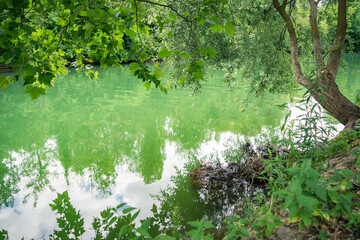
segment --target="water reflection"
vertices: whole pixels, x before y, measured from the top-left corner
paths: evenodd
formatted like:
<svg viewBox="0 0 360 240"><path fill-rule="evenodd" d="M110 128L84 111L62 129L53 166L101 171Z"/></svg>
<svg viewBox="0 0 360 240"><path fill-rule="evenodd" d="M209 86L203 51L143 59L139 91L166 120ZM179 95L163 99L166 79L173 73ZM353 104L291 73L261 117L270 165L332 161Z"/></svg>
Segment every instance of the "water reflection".
<svg viewBox="0 0 360 240"><path fill-rule="evenodd" d="M140 217L149 216L153 200L149 194L156 194L170 182L170 177L176 174L174 166L181 168L195 152L204 157L223 148L224 141L230 141L240 135L255 136L267 127L279 125L284 115L284 111L273 107L269 112L269 106L286 102L287 98L283 96L269 96L260 107L254 100L245 112L240 112L243 108L242 103L234 100L246 92L245 88L238 86L231 92L224 87L219 73L206 84L201 94L191 97L188 90L171 91L167 96L155 89L147 92L138 80L132 78L126 70L109 69L100 73L101 79L93 81L72 73L57 81L56 87L48 90L47 96L35 101L30 101L19 84L12 85L6 95L5 101L0 102L0 168L1 200L0 226L9 230L10 237L19 238L23 235L29 237L40 238L47 235L55 222L55 218L48 205L56 196L55 192L68 191L73 203L85 217L87 224L91 223L91 216L95 216L108 205L116 205L123 201L132 206L142 209ZM196 191L184 183L181 187L185 191L175 200L188 204L189 214L198 214L194 210L195 203L199 215L207 208L199 198ZM24 225L32 215L35 220L30 224L32 230L25 228L21 230L12 225L16 223ZM54 219L44 223L44 219ZM189 198L193 202L185 202Z"/></svg>

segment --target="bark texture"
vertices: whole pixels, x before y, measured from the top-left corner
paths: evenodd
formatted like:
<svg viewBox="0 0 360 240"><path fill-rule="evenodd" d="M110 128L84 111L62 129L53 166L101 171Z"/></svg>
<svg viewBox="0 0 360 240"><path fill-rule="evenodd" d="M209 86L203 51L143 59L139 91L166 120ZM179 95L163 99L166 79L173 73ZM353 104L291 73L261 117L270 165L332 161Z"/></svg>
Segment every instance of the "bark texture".
<svg viewBox="0 0 360 240"><path fill-rule="evenodd" d="M273 5L284 20L290 37L291 47L291 56L297 82L306 88L311 90L312 95L322 107L323 107L340 122L350 128L352 128L355 124L356 120L360 118L360 108L345 97L340 91L335 81L341 58L347 25L346 16L347 4L347 0L338 0L338 11L337 28L332 47L328 52L330 53L326 66L324 60L325 56L323 56L317 20L317 9L319 1L317 0L308 0L310 7L309 19L313 43L314 61L316 72L314 79L309 79L303 74L299 58L297 37L293 22L286 10L287 0L283 0L280 5L279 0L273 0Z"/></svg>

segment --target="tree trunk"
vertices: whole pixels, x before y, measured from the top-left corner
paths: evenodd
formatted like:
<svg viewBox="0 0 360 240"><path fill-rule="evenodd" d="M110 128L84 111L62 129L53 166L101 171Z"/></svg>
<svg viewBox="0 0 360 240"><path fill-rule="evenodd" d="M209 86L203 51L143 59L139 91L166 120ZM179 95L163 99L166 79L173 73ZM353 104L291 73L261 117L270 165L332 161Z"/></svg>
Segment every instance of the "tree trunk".
<svg viewBox="0 0 360 240"><path fill-rule="evenodd" d="M360 118L360 108L345 97L340 91L334 79L329 72L323 76L321 81L319 81L321 85L319 88L312 91L312 95L320 105L330 113L334 117L341 123L345 125L348 128L353 128L356 122L356 120ZM321 89L321 93L318 92L318 89Z"/></svg>
<svg viewBox="0 0 360 240"><path fill-rule="evenodd" d="M298 46L296 32L290 15L286 12L287 0L283 0L281 5L278 0L273 0L273 5L285 21L289 33L291 45L291 56L297 82L308 89L312 89L311 93L318 103L340 122L348 128L353 128L356 122L356 120L360 118L360 108L347 99L340 91L335 81L339 66L347 27L346 16L346 0L338 0L338 20L337 29L332 48L329 50L330 54L326 67L324 61L324 56L322 55L320 38L317 23L317 8L319 1L317 0L308 0L310 5L310 20L311 32L313 40L314 62L316 69L315 79L309 79L303 75L298 52Z"/></svg>

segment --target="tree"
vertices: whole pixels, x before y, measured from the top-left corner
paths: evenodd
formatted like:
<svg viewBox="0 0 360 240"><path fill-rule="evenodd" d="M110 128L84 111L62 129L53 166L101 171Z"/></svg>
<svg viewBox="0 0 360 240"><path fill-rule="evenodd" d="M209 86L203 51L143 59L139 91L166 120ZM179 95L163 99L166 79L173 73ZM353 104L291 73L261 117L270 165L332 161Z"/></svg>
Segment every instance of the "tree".
<svg viewBox="0 0 360 240"><path fill-rule="evenodd" d="M121 1L105 0L50 0L2 0L0 6L1 33L0 35L1 61L14 67L18 71L14 78L0 76L0 87L7 88L9 82L21 79L26 89L33 99L45 93L45 88L53 86L55 77L66 72L66 66L72 66L79 70L85 70L87 75L96 79L97 73L92 70L89 63L96 61L103 67L114 65L121 67L120 63L133 59L129 70L144 82L144 86L149 89L153 85L166 93L167 89L190 85L196 90L200 88L206 71L205 61L226 69L229 81L235 78L239 69L243 78L250 79L250 91L259 94L268 91L283 91L294 85L291 80L294 72L296 81L310 91L313 96L326 110L343 124L352 127L360 116L359 107L354 104L341 94L335 82L343 50L347 26L347 0L339 0L334 8L326 8L334 1L320 1L310 0L306 3L294 0L273 1L227 0L176 0L125 0ZM325 24L330 30L332 25L325 19L330 13L337 18L336 29L331 46L325 43L333 31L325 31L321 24ZM313 55L312 71L304 70L300 58L307 59L308 39L312 39L310 54ZM171 69L175 80L165 83L160 80L166 66ZM294 25L307 11L310 16L310 23ZM154 70L144 63L150 60L161 60L155 64ZM289 32L289 39L285 35L285 29ZM337 9L337 13L333 14L332 9Z"/></svg>
<svg viewBox="0 0 360 240"><path fill-rule="evenodd" d="M321 1L309 0L310 10L310 22L313 47L314 63L316 67L315 73L313 79L304 76L299 58L297 37L293 22L289 14L286 10L288 2L284 0L281 5L278 0L273 0L273 4L275 8L284 20L290 37L291 47L291 56L297 82L306 88L310 90L313 97L333 116L343 124L350 128L354 126L357 119L360 118L360 108L347 99L340 91L335 81L339 66L343 49L347 26L346 12L347 10L347 0L338 0L337 27L332 46L325 54L322 48L318 26L318 8ZM329 53L328 62L325 65L325 57Z"/></svg>

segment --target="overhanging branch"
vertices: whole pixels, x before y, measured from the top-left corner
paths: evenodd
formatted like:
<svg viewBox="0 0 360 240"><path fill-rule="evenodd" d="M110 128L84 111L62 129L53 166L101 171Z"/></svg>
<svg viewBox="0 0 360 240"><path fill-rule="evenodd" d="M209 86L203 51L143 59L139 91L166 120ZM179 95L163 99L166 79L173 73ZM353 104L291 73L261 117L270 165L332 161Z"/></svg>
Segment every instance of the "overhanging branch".
<svg viewBox="0 0 360 240"><path fill-rule="evenodd" d="M173 6L169 5L156 2L155 2L148 0L138 0L138 2L143 2L158 6L168 8L170 9L177 15L187 22L192 22L192 20L190 20L185 16L179 13Z"/></svg>

